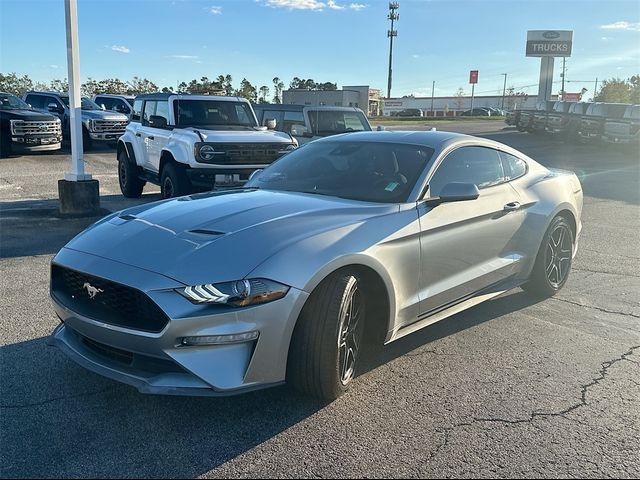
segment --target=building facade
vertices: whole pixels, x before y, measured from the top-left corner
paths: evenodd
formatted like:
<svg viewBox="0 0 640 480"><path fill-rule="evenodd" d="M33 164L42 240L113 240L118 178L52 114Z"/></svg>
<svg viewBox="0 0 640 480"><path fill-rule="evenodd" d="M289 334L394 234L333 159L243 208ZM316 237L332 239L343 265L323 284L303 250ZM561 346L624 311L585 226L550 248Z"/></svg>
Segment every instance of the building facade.
<svg viewBox="0 0 640 480"><path fill-rule="evenodd" d="M381 114L380 107L380 90L371 88L368 86L345 86L339 90L314 90L292 89L283 91L283 103L288 104L339 106L355 107L359 108L369 116L376 116Z"/></svg>
<svg viewBox="0 0 640 480"><path fill-rule="evenodd" d="M419 109L423 111L425 116L455 116L471 108L471 96L448 96L446 97L414 97L407 97L384 99L383 115L388 116L405 109ZM510 110L534 108L537 102L537 95L515 95L504 97L504 110ZM475 96L473 100L473 108L485 107L502 108L503 98L501 94L496 96ZM552 96L552 100L556 100L558 96Z"/></svg>

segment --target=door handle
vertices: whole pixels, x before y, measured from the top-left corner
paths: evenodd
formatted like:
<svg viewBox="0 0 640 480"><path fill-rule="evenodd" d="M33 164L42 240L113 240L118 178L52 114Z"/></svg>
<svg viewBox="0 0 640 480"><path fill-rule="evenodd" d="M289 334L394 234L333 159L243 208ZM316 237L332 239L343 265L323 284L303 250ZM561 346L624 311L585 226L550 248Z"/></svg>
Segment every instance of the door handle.
<svg viewBox="0 0 640 480"><path fill-rule="evenodd" d="M507 212L514 211L518 210L521 206L521 204L519 202L515 201L514 202L506 203L508 204L504 205L503 210Z"/></svg>

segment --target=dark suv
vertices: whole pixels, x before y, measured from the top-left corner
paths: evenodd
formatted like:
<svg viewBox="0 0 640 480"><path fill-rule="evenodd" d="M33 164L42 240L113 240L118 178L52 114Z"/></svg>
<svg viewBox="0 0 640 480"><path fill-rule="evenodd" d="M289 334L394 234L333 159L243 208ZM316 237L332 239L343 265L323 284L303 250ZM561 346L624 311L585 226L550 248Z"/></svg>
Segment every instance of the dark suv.
<svg viewBox="0 0 640 480"><path fill-rule="evenodd" d="M9 93L0 92L0 148L2 156L7 156L19 152L31 152L57 150L61 147L62 134L60 121L52 115L35 111L26 103L16 96Z"/></svg>
<svg viewBox="0 0 640 480"><path fill-rule="evenodd" d="M615 143L634 144L637 146L640 142L640 105L628 105L622 119L606 119L604 130L603 140L610 143Z"/></svg>

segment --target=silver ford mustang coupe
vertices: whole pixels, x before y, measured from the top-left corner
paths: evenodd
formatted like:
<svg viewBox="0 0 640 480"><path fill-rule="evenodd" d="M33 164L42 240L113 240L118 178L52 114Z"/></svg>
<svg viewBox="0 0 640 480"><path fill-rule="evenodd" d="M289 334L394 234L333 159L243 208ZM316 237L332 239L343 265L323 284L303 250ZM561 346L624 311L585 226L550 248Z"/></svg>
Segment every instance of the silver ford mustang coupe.
<svg viewBox="0 0 640 480"><path fill-rule="evenodd" d="M444 132L366 132L336 136L312 142L286 155L263 171L257 171L243 189L197 194L135 207L107 216L71 240L52 260L50 293L61 322L49 340L86 369L134 386L142 393L192 395L227 395L288 382L302 392L330 400L342 395L352 382L367 338L387 344L517 286L546 297L560 290L567 280L581 230L582 188L574 173L548 169L518 151L494 141Z"/></svg>

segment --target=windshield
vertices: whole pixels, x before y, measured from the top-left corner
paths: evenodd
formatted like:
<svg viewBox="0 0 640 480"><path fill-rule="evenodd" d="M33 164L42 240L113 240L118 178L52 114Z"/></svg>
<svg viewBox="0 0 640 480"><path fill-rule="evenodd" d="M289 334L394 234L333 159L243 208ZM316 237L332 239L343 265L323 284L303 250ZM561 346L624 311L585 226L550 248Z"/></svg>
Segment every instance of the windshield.
<svg viewBox="0 0 640 480"><path fill-rule="evenodd" d="M371 142L334 142L320 141L310 143L287 154L262 172L245 185L246 187L280 191L290 191L333 196L369 202L396 203L406 202L418 179L430 160L434 150L427 146Z"/></svg>
<svg viewBox="0 0 640 480"><path fill-rule="evenodd" d="M324 136L349 132L360 131L370 131L371 129L365 117L361 112L351 111L316 110L309 110L308 115L312 130L315 135Z"/></svg>
<svg viewBox="0 0 640 480"><path fill-rule="evenodd" d="M81 97L81 110L102 110L97 104L92 101L87 97ZM59 99L63 102L66 107L69 107L69 96L59 96Z"/></svg>
<svg viewBox="0 0 640 480"><path fill-rule="evenodd" d="M11 94L6 93L2 93L0 96L0 110L19 110L25 109L30 110L31 108L28 104L20 99L16 96Z"/></svg>
<svg viewBox="0 0 640 480"><path fill-rule="evenodd" d="M185 127L206 127L210 128L231 127L245 127L254 128L257 124L253 112L249 104L244 102L221 101L215 100L189 100L181 99L174 101L174 109L176 113L177 125Z"/></svg>

